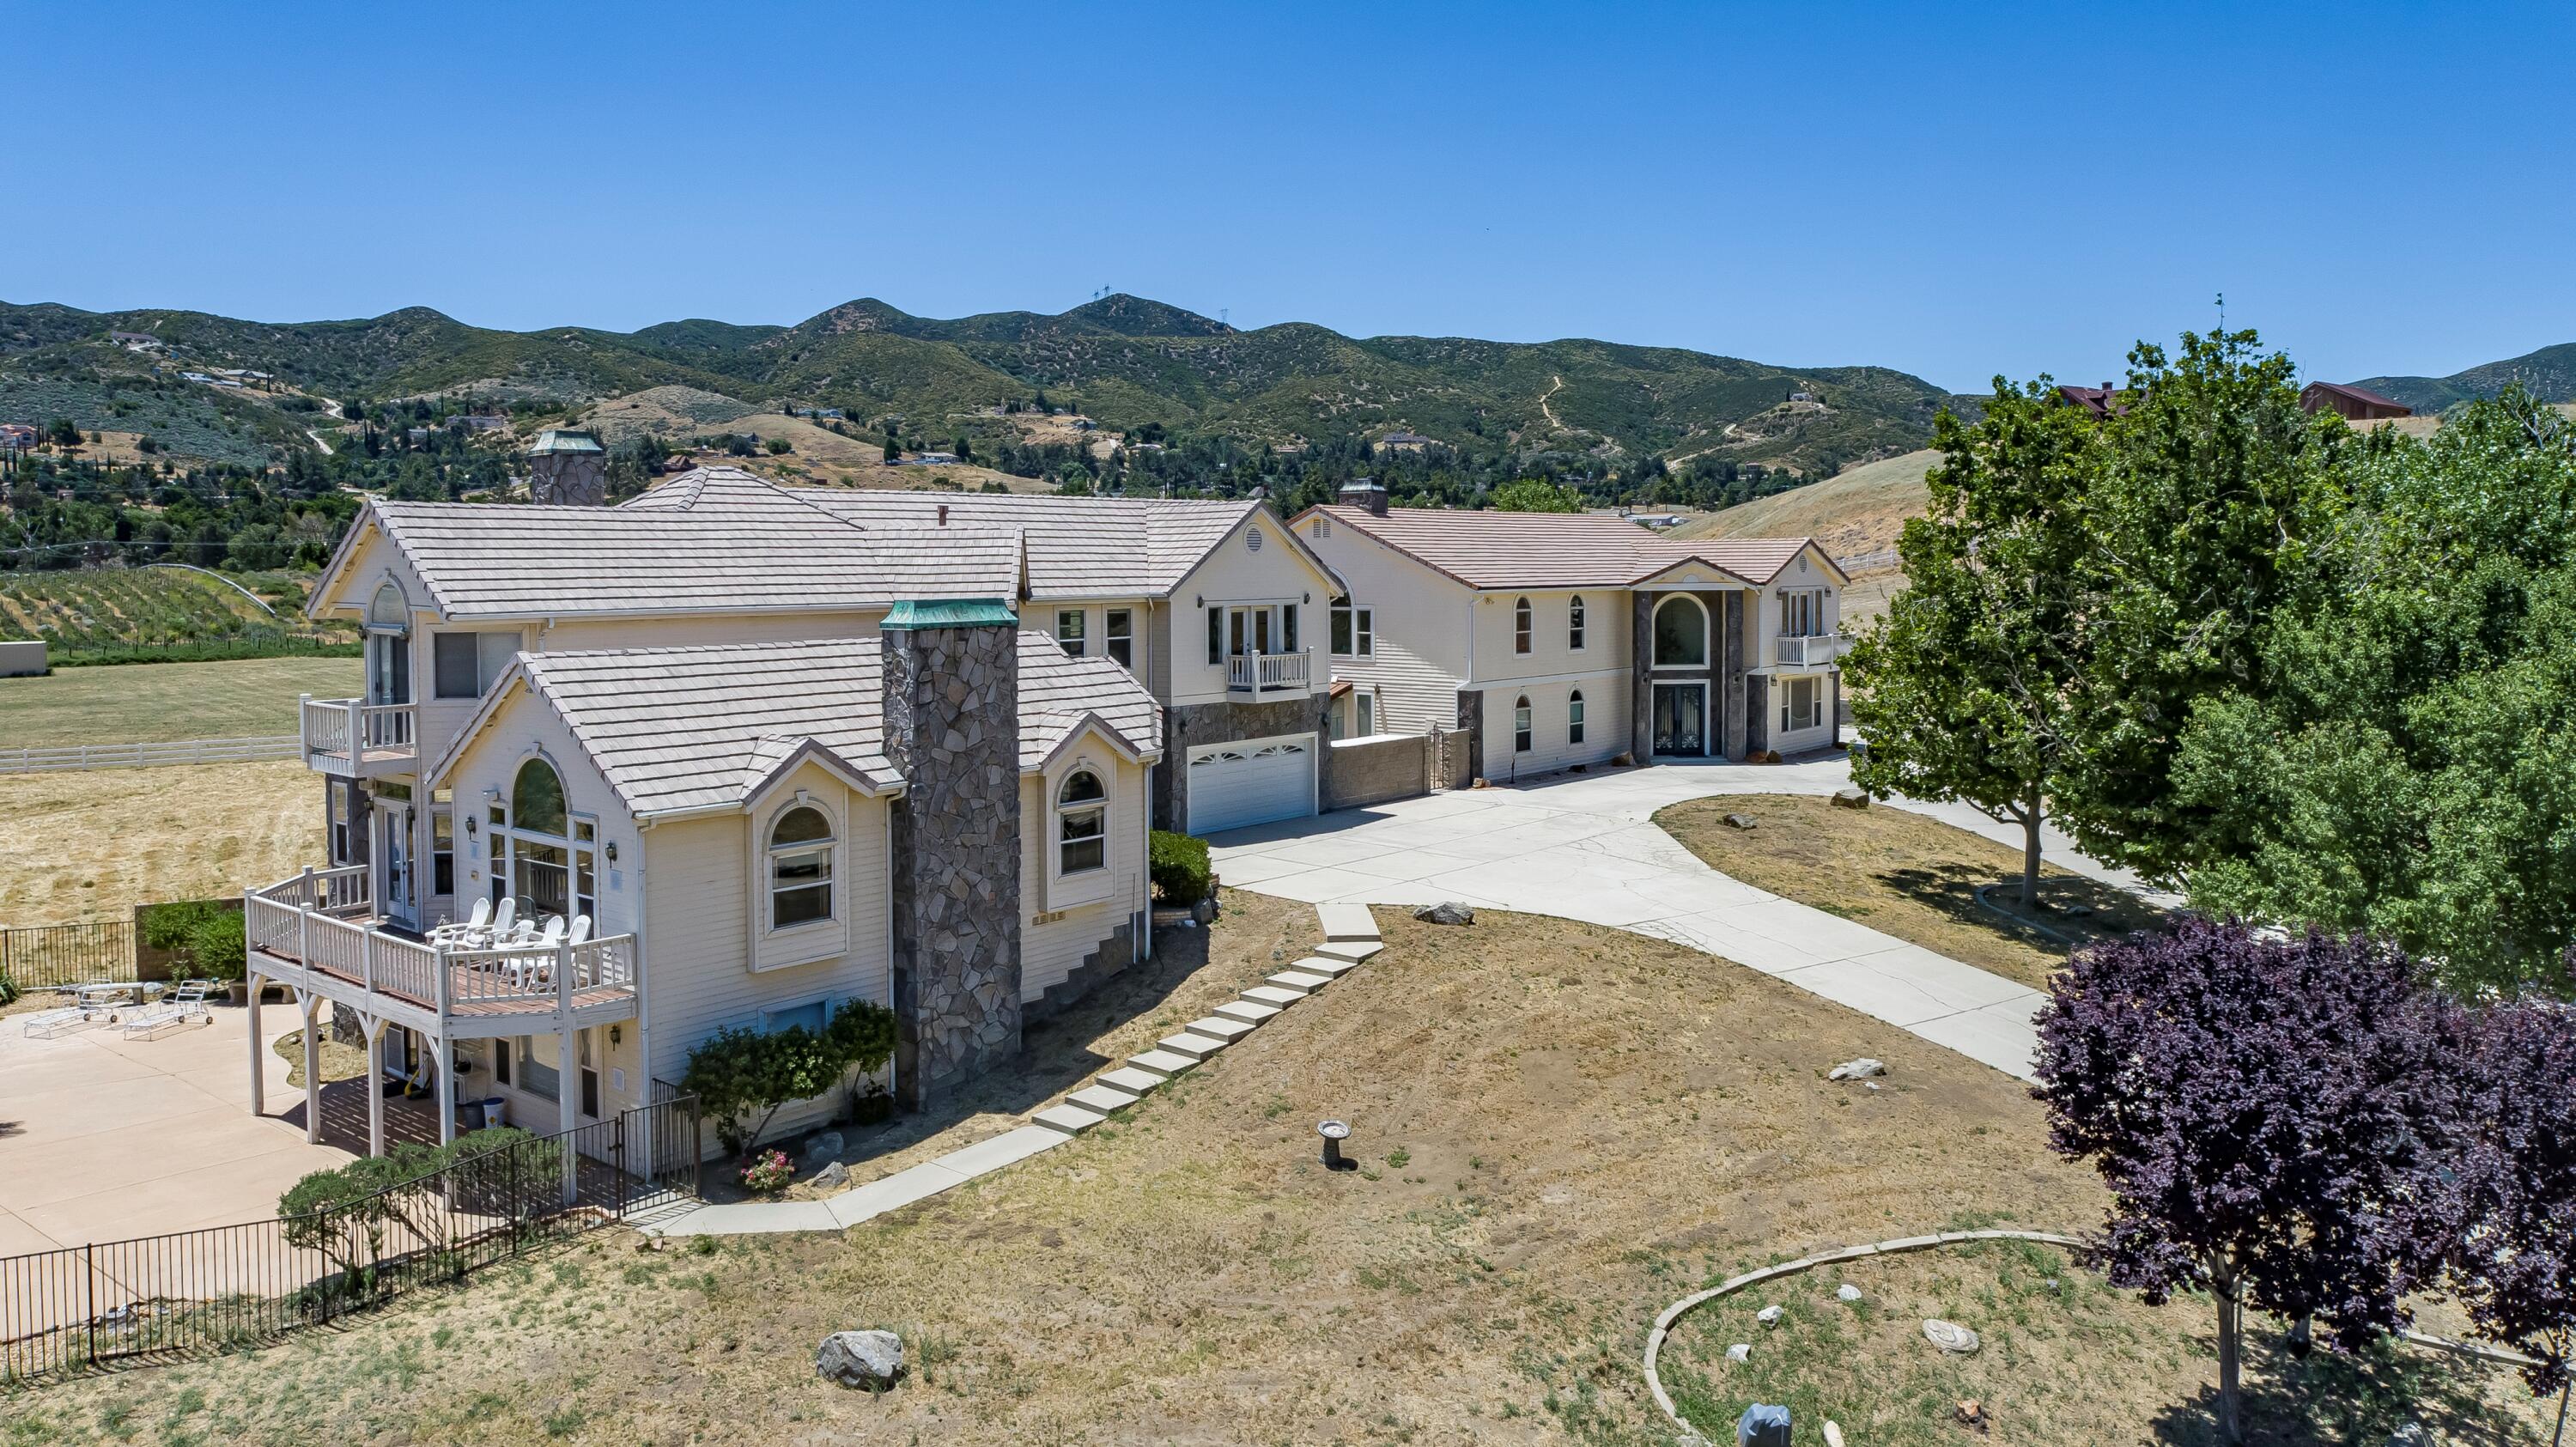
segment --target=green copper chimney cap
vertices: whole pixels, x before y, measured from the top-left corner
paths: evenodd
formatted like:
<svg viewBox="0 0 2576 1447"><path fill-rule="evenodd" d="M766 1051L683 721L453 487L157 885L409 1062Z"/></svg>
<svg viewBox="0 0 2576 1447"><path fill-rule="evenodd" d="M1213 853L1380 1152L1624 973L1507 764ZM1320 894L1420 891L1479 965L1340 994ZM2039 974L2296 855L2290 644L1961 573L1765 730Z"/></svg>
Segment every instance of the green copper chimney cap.
<svg viewBox="0 0 2576 1447"><path fill-rule="evenodd" d="M896 602L880 626L889 630L947 627L1016 626L1017 617L1004 600L996 598L904 600Z"/></svg>

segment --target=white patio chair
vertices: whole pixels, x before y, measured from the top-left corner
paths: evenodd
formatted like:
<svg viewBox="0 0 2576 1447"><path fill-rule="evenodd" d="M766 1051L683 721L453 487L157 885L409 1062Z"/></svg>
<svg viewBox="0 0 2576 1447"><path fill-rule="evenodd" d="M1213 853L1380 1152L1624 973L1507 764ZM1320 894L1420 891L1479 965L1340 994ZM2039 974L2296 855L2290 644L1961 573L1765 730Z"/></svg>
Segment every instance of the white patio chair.
<svg viewBox="0 0 2576 1447"><path fill-rule="evenodd" d="M587 942L591 936L593 928L593 920L589 915L574 916L566 943L577 945Z"/></svg>
<svg viewBox="0 0 2576 1447"><path fill-rule="evenodd" d="M165 1029L193 1021L207 1025L211 1025L211 1013L206 1003L209 982L201 980L181 981L169 999L153 1006L129 1011L122 1025L123 1034L150 1038Z"/></svg>
<svg viewBox="0 0 2576 1447"><path fill-rule="evenodd" d="M517 902L515 897L503 897L490 921L491 934L495 939L507 937L512 931L517 919Z"/></svg>
<svg viewBox="0 0 2576 1447"><path fill-rule="evenodd" d="M24 1017L22 1035L32 1038L50 1038L91 1022L95 1012L86 1006L72 1005L40 1011Z"/></svg>
<svg viewBox="0 0 2576 1447"><path fill-rule="evenodd" d="M538 943L543 947L552 948L564 942L568 929L568 922L562 916L553 916L545 921Z"/></svg>
<svg viewBox="0 0 2576 1447"><path fill-rule="evenodd" d="M493 915L493 906L488 897L475 899L466 921L443 924L432 929L428 936L432 945L469 946L481 938Z"/></svg>

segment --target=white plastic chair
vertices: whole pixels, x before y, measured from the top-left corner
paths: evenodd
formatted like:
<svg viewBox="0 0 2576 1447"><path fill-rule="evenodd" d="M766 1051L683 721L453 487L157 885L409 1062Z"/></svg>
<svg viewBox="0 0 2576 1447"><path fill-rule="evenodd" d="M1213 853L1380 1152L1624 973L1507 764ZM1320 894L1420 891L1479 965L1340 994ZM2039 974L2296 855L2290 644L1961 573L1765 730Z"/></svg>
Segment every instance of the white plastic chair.
<svg viewBox="0 0 2576 1447"><path fill-rule="evenodd" d="M490 927L494 939L503 938L510 934L516 921L517 903L515 897L504 897L499 903L496 911L491 918Z"/></svg>
<svg viewBox="0 0 2576 1447"><path fill-rule="evenodd" d="M429 932L430 941L435 945L453 945L470 944L479 939L492 919L493 907L489 897L475 899L467 920L437 926Z"/></svg>
<svg viewBox="0 0 2576 1447"><path fill-rule="evenodd" d="M594 923L589 915L581 915L574 918L570 927L567 943L577 945L587 942L591 936Z"/></svg>

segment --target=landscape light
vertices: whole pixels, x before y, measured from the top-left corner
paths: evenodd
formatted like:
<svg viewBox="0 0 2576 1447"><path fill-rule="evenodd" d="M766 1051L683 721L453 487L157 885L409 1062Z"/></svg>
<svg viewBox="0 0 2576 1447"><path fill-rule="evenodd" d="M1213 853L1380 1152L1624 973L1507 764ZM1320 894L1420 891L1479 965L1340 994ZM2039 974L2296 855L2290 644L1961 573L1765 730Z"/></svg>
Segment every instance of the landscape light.
<svg viewBox="0 0 2576 1447"><path fill-rule="evenodd" d="M1351 1128L1344 1121L1327 1119L1319 1124L1318 1131L1323 1140L1321 1163L1330 1171L1356 1170L1358 1163L1341 1155L1340 1143L1351 1135Z"/></svg>

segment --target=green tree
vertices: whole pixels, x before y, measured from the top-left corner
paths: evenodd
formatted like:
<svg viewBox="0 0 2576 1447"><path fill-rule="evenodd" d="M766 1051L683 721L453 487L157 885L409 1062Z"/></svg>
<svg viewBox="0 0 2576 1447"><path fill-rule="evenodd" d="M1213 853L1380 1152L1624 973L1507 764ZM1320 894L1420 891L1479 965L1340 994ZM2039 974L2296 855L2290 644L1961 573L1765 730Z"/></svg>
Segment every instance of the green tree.
<svg viewBox="0 0 2576 1447"><path fill-rule="evenodd" d="M2083 559L2091 595L2083 708L2066 724L2075 758L2062 773L2054 798L2060 821L2089 853L2160 880L2177 880L2201 857L2208 814L2175 794L2172 769L2182 730L2199 701L2255 685L2267 628L2300 582L2311 543L2342 511L2337 462L2352 433L2330 414L2311 418L2299 408L2294 369L2286 355L2262 352L2254 331L2183 336L2176 355L2144 342L2133 350L2125 408L2101 426L2106 449L2080 500L2091 545Z"/></svg>
<svg viewBox="0 0 2576 1447"><path fill-rule="evenodd" d="M1874 794L1963 801L2023 828L2022 905L2037 906L2043 812L2070 764L2067 730L2082 684L2090 575L2083 501L2102 463L2102 432L2083 412L2057 405L2046 379L2016 389L1999 377L1981 420L1972 427L1945 410L1936 421L1936 443L1945 459L1927 475L1928 513L1906 523L1897 548L1908 583L1878 624L1859 640L1844 664L1854 689L1854 719L1867 745L1853 758L1854 781Z"/></svg>
<svg viewBox="0 0 2576 1447"><path fill-rule="evenodd" d="M2465 408L2424 444L2386 432L2346 449L2340 470L2352 505L2318 536L2247 680L2198 701L2178 735L2173 770L2178 809L2195 823L2186 870L2191 900L2205 910L2382 935L2433 959L2454 987L2566 987L2558 959L2576 932L2576 680L2576 426L2519 391Z"/></svg>
<svg viewBox="0 0 2576 1447"><path fill-rule="evenodd" d="M1581 512L1582 496L1573 489L1536 478L1524 478L1496 487L1489 496L1495 510L1511 512L1571 513Z"/></svg>

